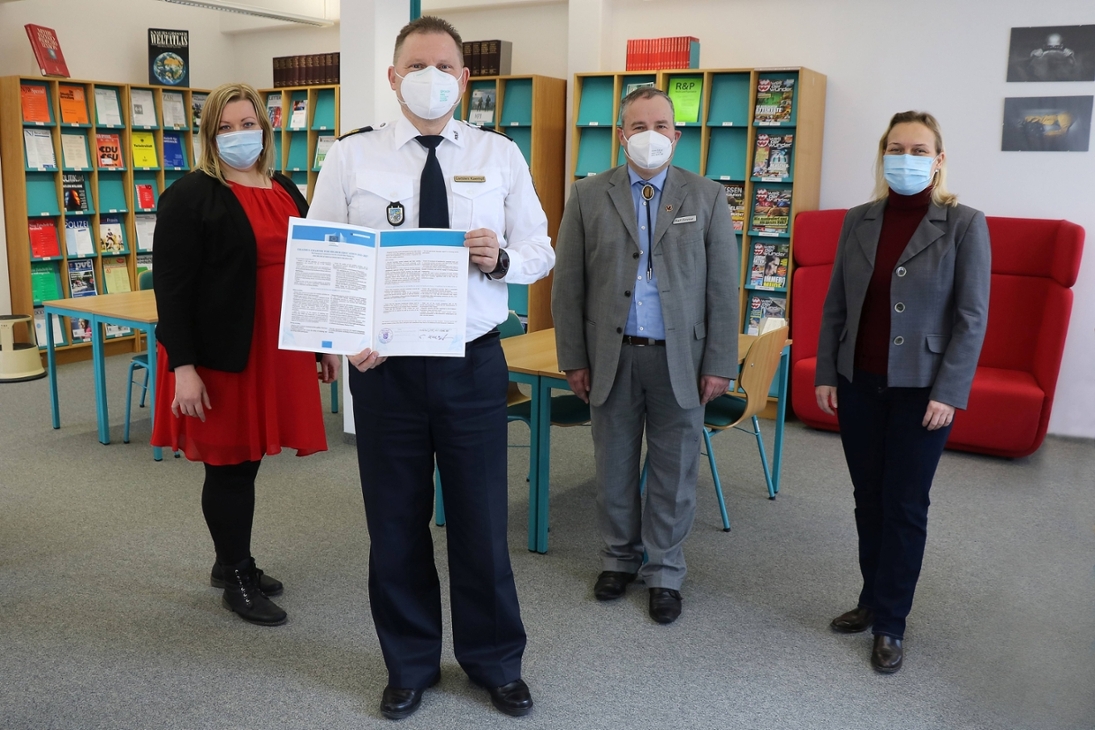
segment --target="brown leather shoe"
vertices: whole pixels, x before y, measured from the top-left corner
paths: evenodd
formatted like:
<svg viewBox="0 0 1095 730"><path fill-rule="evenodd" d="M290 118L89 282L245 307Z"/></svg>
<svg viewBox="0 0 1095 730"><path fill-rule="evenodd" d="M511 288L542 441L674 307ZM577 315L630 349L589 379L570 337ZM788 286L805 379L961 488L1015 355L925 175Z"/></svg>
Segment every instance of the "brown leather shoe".
<svg viewBox="0 0 1095 730"><path fill-rule="evenodd" d="M871 665L878 673L891 674L896 672L901 668L903 661L903 640L885 635L875 635L871 658Z"/></svg>
<svg viewBox="0 0 1095 730"><path fill-rule="evenodd" d="M860 633L871 627L873 623L873 610L866 607L859 607L842 614L831 621L831 628L840 633Z"/></svg>
<svg viewBox="0 0 1095 730"><path fill-rule="evenodd" d="M599 601L606 601L618 599L625 593L627 585L636 580L636 574L632 573L612 571L603 571L598 577L594 587L594 596Z"/></svg>

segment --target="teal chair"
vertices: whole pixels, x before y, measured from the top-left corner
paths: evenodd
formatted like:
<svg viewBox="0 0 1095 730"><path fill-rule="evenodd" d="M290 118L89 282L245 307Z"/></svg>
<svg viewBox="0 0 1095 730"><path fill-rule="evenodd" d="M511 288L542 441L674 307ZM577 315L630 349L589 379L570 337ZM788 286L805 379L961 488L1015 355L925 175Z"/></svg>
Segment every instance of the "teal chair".
<svg viewBox="0 0 1095 730"><path fill-rule="evenodd" d="M551 425L565 427L583 425L590 422L590 411L588 405L572 394L551 398ZM531 398L520 391L518 384L510 381L507 399L507 416L509 421L522 421L531 428ZM507 320L498 327L501 338L524 334L524 328L515 312L510 311ZM443 526L446 521L439 473L435 467L435 521L438 526Z"/></svg>
<svg viewBox="0 0 1095 730"><path fill-rule="evenodd" d="M776 494L757 415L765 408L773 379L780 363L781 355L787 341L788 326L763 334L753 341L745 356L738 379L733 390L712 400L705 407L703 438L723 523L723 531L730 532L730 526L719 475L712 447L711 437L719 432L732 428L750 433L756 440L770 499L774 499ZM649 461L647 456L640 479L640 492L645 490ZM751 421L751 429L741 428L740 423Z"/></svg>
<svg viewBox="0 0 1095 730"><path fill-rule="evenodd" d="M140 409L145 406L149 382L148 351L134 355L128 367L127 378L128 382L126 404L126 416L125 420L123 442L128 444L130 440L131 408L133 388L135 384L140 385L141 393L139 404ZM150 269L141 273L138 278L138 290L153 290L153 273ZM138 369L143 370L143 377L139 383L135 383L134 376Z"/></svg>

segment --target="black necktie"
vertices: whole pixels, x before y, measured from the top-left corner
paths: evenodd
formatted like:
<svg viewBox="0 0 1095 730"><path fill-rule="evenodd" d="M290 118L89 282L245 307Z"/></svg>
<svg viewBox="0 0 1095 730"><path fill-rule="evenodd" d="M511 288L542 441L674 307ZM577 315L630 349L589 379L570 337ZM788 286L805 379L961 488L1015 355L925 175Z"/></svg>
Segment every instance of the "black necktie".
<svg viewBox="0 0 1095 730"><path fill-rule="evenodd" d="M444 138L439 135L425 135L416 137L417 141L428 150L426 162L421 175L419 210L419 228L442 228L446 229L450 227L447 194L442 170L436 154L436 148Z"/></svg>

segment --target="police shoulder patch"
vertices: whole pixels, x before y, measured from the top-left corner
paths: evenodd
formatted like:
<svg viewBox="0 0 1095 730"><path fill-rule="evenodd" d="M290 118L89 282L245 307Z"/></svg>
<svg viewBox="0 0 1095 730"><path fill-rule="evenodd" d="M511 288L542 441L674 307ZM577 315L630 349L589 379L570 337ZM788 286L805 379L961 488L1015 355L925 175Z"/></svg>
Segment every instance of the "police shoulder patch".
<svg viewBox="0 0 1095 730"><path fill-rule="evenodd" d="M346 138L360 133L369 132L373 131L375 127L369 126L358 128L351 131L338 137L338 140L342 140Z"/></svg>

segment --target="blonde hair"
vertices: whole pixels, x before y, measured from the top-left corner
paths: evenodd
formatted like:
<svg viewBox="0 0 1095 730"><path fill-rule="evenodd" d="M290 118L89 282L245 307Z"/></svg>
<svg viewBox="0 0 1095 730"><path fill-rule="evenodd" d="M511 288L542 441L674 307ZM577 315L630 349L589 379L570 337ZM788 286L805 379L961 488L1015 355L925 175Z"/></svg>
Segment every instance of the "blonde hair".
<svg viewBox="0 0 1095 730"><path fill-rule="evenodd" d="M935 137L936 156L945 151L939 121L928 112L906 111L894 115L880 141L875 167L876 183L871 200L882 200L888 197L890 189L884 174L883 159L887 147L889 134L897 124L918 123L926 127ZM938 205L954 207L958 205L958 197L946 188L946 162L944 158L934 176L931 197L932 202Z"/></svg>
<svg viewBox="0 0 1095 730"><path fill-rule="evenodd" d="M222 84L210 92L204 105L198 134L201 142L201 155L195 168L217 179L223 184L227 184L217 150L215 139L217 135L221 117L226 106L233 101L246 100L253 104L256 117L262 130L263 142L263 149L256 163L257 169L267 177L272 177L275 171L275 154L274 133L263 103L257 91L248 84Z"/></svg>

